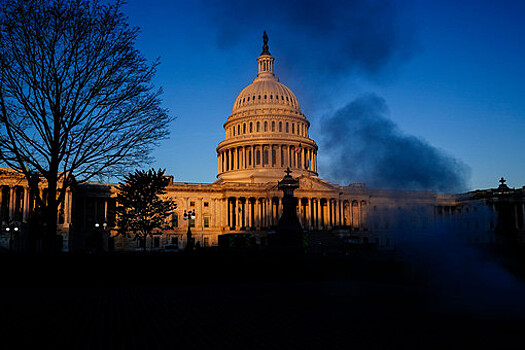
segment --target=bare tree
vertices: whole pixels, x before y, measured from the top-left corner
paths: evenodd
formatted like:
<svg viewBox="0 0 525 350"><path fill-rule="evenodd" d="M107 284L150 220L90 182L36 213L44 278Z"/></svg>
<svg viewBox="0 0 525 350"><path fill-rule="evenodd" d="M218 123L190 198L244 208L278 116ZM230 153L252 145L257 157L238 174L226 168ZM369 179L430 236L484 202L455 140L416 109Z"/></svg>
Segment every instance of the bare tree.
<svg viewBox="0 0 525 350"><path fill-rule="evenodd" d="M149 63L135 47L138 28L130 26L122 10L123 1L100 3L94 0L0 0L0 162L24 174L33 189L43 177L47 183L48 198L41 198L38 190L34 192L38 207L42 209L48 237L54 237L57 229L57 211L64 198L67 188L74 184L117 174L124 174L127 169L141 165L148 160L151 148L168 135L169 117L166 110L161 107L160 90L155 90L151 82L159 61Z"/></svg>

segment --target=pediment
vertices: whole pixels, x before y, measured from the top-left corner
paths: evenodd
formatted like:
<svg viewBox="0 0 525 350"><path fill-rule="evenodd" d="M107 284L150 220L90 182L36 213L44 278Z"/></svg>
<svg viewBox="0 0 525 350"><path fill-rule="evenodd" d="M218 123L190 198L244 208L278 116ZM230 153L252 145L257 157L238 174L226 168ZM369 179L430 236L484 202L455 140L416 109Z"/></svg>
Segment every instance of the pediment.
<svg viewBox="0 0 525 350"><path fill-rule="evenodd" d="M327 181L321 179L303 175L299 177L299 190L312 191L335 191L339 189L339 186L332 184Z"/></svg>

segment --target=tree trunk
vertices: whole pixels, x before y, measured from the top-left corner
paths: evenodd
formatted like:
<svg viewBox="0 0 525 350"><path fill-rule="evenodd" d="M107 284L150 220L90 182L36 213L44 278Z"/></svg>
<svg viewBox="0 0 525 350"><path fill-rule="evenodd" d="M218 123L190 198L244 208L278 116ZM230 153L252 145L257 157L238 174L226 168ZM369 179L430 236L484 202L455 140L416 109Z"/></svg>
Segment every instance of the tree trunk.
<svg viewBox="0 0 525 350"><path fill-rule="evenodd" d="M57 221L58 211L57 190L57 184L56 177L51 176L47 178L48 186L47 198L42 198L45 204L44 211L44 222L46 226L44 232L44 253L50 253L60 251L62 247L58 247L57 242Z"/></svg>

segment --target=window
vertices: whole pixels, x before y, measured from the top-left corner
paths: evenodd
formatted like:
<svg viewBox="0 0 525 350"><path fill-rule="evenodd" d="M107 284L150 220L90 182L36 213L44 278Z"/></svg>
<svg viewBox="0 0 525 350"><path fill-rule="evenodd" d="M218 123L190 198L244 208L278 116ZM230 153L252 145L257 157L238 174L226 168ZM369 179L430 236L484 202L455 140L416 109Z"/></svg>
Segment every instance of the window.
<svg viewBox="0 0 525 350"><path fill-rule="evenodd" d="M176 213L172 214L172 226L173 228L177 228L178 226L178 215L179 214Z"/></svg>
<svg viewBox="0 0 525 350"><path fill-rule="evenodd" d="M272 121L272 126L271 131L274 132L275 132L275 123L276 122Z"/></svg>
<svg viewBox="0 0 525 350"><path fill-rule="evenodd" d="M263 152L263 165L264 165L268 164L268 151L266 148Z"/></svg>
<svg viewBox="0 0 525 350"><path fill-rule="evenodd" d="M260 165L260 150L257 150L256 153L256 164L259 165Z"/></svg>
<svg viewBox="0 0 525 350"><path fill-rule="evenodd" d="M285 132L287 132L288 134L289 130L289 123L287 122L285 126Z"/></svg>
<svg viewBox="0 0 525 350"><path fill-rule="evenodd" d="M264 99L267 99L267 95L264 95Z"/></svg>
<svg viewBox="0 0 525 350"><path fill-rule="evenodd" d="M260 122L257 122L256 127L256 132L259 132L260 130Z"/></svg>
<svg viewBox="0 0 525 350"><path fill-rule="evenodd" d="M190 201L190 206L193 207L195 206L195 202L194 201Z"/></svg>
<svg viewBox="0 0 525 350"><path fill-rule="evenodd" d="M253 124L254 123L250 122L249 127L249 132L252 133L253 131Z"/></svg>
<svg viewBox="0 0 525 350"><path fill-rule="evenodd" d="M154 248L159 248L160 246L160 238L159 236L155 236L154 238L153 236L153 244Z"/></svg>
<svg viewBox="0 0 525 350"><path fill-rule="evenodd" d="M279 122L279 132L282 132L282 122Z"/></svg>
<svg viewBox="0 0 525 350"><path fill-rule="evenodd" d="M264 132L267 132L268 130L268 124L265 120L264 125Z"/></svg>
<svg viewBox="0 0 525 350"><path fill-rule="evenodd" d="M296 124L292 123L292 134L295 133L295 125Z"/></svg>
<svg viewBox="0 0 525 350"><path fill-rule="evenodd" d="M203 205L205 207L209 207L209 202L204 202Z"/></svg>
<svg viewBox="0 0 525 350"><path fill-rule="evenodd" d="M210 218L207 216L206 215L203 219L204 222L203 223L205 228L209 227Z"/></svg>
<svg viewBox="0 0 525 350"><path fill-rule="evenodd" d="M237 135L241 134L240 133L240 125L238 125L237 128Z"/></svg>
<svg viewBox="0 0 525 350"><path fill-rule="evenodd" d="M251 166L252 164L252 157L251 150L248 150L248 166Z"/></svg>
<svg viewBox="0 0 525 350"><path fill-rule="evenodd" d="M246 124L243 124L243 134L247 133L246 132Z"/></svg>

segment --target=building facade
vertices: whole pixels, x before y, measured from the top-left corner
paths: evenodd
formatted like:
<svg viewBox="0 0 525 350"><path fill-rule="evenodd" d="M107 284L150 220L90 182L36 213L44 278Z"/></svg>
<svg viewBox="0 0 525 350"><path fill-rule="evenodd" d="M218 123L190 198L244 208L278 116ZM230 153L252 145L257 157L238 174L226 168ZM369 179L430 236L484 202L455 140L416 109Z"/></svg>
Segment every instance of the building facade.
<svg viewBox="0 0 525 350"><path fill-rule="evenodd" d="M370 189L359 183L343 186L330 183L320 178L317 171L317 144L309 136L310 123L302 112L297 98L274 74L274 57L270 55L266 37L262 52L258 59L258 72L256 78L236 98L230 115L224 124L225 138L217 147L218 170L216 182L210 183L169 182L166 195L178 204L165 230L160 230L146 244L153 249L163 249L167 246L185 247L189 224L194 238L202 246L217 246L219 234L249 232L262 242L267 233L273 231L282 212L282 194L276 186L289 167L293 176L299 179L300 187L294 193L298 199L297 214L303 229L310 231L329 231L351 243L372 244L379 248L387 249L399 243L399 232L421 232L443 227L449 230L456 229L470 242L490 242L498 228L498 218L503 215L496 205L499 191L489 190L447 195L420 191L393 191ZM139 242L131 236L117 235L115 212L117 191L116 184L89 183L80 185L69 191L58 218L60 232L64 239L64 250L84 250L89 236L96 230L104 230L105 247L117 250L134 250L139 248ZM21 230L31 216L34 202L24 177L8 169L2 169L0 173L0 210L3 233L9 227L17 227ZM514 192L506 210L513 213L504 220L512 224L520 240L524 232L525 200L524 190L507 189ZM0 246L9 247L13 239L9 233L0 236ZM195 220L185 221L184 213L195 210ZM43 182L41 192L46 190Z"/></svg>

